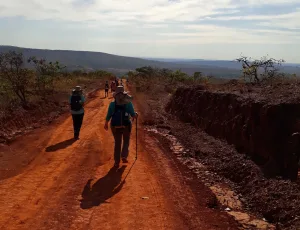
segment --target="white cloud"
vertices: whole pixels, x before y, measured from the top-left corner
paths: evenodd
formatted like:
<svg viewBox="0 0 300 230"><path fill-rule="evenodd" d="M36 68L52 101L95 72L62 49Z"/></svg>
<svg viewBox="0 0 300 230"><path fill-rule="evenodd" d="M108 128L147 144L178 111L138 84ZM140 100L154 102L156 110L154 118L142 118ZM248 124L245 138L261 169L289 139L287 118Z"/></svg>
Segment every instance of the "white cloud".
<svg viewBox="0 0 300 230"><path fill-rule="evenodd" d="M182 0L176 1L162 0L51 0L0 0L0 22L2 17L8 18L22 17L27 21L31 20L35 21L46 20L68 31L77 32L78 37L89 36L86 40L94 44L118 43L130 44L137 43L142 44L167 46L169 45L210 44L300 44L300 32L296 30L300 28L300 9L290 9L290 13L277 13L270 14L270 9L267 15L263 13L254 15L246 14L243 9L252 9L271 5L278 8L290 4L300 4L299 0L198 0ZM71 37L71 35L63 35L57 33L57 44L61 40ZM247 21L243 27L236 24L242 21Z"/></svg>
<svg viewBox="0 0 300 230"><path fill-rule="evenodd" d="M238 43L242 43L277 44L284 44L295 43L295 41L300 39L300 34L295 32L289 31L274 30L260 29L255 29L250 31L246 29L231 28L218 26L208 25L189 25L185 27L189 32L181 33L160 33L160 35L169 38L168 42L177 42L182 43L186 42L199 44L208 43L231 43L235 44ZM272 37L272 39L269 38Z"/></svg>
<svg viewBox="0 0 300 230"><path fill-rule="evenodd" d="M158 22L170 20L184 20L191 21L196 19L199 17L209 15L222 8L233 8L235 7L230 5L230 0L211 0L210 2L202 0L188 0L176 2L171 2L167 0L130 0L126 1L120 0L95 0L92 4L84 5L84 7L80 7L80 2L76 0L76 5L73 5L75 1L69 0L53 0L49 1L43 0L12 0L8 1L0 1L1 17L23 16L28 19L55 19L71 21L102 20L141 20L147 22Z"/></svg>
<svg viewBox="0 0 300 230"><path fill-rule="evenodd" d="M232 0L186 0L177 2L166 0L110 0L90 0L87 4L85 0L20 0L0 1L0 15L3 17L8 17L21 16L31 20L41 20L46 19L67 21L84 22L96 21L100 24L110 23L111 24L120 24L115 22L129 23L136 22L145 23L145 24L178 22L192 22L198 19L208 19L213 15L228 13L238 12L237 7L242 6L246 6L268 4L298 3L298 0L266 0L262 2L261 0L250 0L246 1ZM217 17L216 20L258 20L281 19L299 21L299 11L295 13L278 15L257 15L229 16Z"/></svg>
<svg viewBox="0 0 300 230"><path fill-rule="evenodd" d="M270 4L275 5L273 4L278 5L283 5L295 3L299 3L299 1L297 0L263 0L265 1L257 0L250 0L246 1L242 1L248 5L272 5Z"/></svg>
<svg viewBox="0 0 300 230"><path fill-rule="evenodd" d="M289 14L284 14L280 16L269 18L269 20L262 22L258 23L258 25L262 25L270 27L278 27L282 28L295 30L296 29L300 29L300 10L298 7L297 11Z"/></svg>

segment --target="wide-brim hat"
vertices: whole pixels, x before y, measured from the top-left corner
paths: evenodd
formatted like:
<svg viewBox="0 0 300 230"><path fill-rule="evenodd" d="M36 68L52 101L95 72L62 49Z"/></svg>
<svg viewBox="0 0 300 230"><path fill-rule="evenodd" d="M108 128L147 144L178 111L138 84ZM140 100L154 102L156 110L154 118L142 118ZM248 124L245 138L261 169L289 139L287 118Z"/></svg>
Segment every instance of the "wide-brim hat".
<svg viewBox="0 0 300 230"><path fill-rule="evenodd" d="M76 86L73 90L73 92L82 92L81 86Z"/></svg>
<svg viewBox="0 0 300 230"><path fill-rule="evenodd" d="M123 86L119 86L115 89L117 90L113 93L113 97L114 97L119 94L128 94L128 92L126 92Z"/></svg>

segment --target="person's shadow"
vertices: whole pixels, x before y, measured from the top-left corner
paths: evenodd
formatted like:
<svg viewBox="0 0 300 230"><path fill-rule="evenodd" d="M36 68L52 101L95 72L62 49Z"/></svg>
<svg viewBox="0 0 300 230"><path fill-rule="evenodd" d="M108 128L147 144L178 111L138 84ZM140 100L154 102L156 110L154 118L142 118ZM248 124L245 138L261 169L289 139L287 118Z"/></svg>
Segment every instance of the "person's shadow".
<svg viewBox="0 0 300 230"><path fill-rule="evenodd" d="M54 152L58 150L66 148L71 145L75 142L77 141L73 138L66 140L53 145L49 146L46 148L46 152Z"/></svg>
<svg viewBox="0 0 300 230"><path fill-rule="evenodd" d="M103 203L107 203L106 201L110 198L112 197L119 192L120 192L125 182L125 180L124 179L121 183L122 175L125 170L126 166L122 166L121 168L117 169L115 167L111 168L109 172L103 177L101 178L97 181L91 187L91 179L89 180L88 181L83 190L82 195L80 206L83 209L89 209L95 206L99 206Z"/></svg>

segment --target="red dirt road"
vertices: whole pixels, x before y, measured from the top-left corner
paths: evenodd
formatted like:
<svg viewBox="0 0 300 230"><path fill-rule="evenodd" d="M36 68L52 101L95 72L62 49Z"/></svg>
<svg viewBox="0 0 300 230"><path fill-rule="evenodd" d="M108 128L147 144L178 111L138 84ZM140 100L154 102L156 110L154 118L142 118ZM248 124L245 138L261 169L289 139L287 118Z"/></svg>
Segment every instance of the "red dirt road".
<svg viewBox="0 0 300 230"><path fill-rule="evenodd" d="M212 199L210 191L201 184L193 188L189 184L189 180L176 165L172 157L161 148L157 140L140 130L140 135L138 140L139 158L135 163L135 127L132 136L129 163L120 166L119 170L112 170L113 160L113 138L110 132L103 129L104 119L110 99L102 99L103 92L98 92L95 96L86 106L86 110L80 141L72 142L72 122L71 117L61 118L59 122L48 127L36 131L17 140L8 147L4 146L0 147L0 162L2 158L0 181L0 229L65 229L156 229L237 229L237 224L225 213L207 207L207 202Z"/></svg>

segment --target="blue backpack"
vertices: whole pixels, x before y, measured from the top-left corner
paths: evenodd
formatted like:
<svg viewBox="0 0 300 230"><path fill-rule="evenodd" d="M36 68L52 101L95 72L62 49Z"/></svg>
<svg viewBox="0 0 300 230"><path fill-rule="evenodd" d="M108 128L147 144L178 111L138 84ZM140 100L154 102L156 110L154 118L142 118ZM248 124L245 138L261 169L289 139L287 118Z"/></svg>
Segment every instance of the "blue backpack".
<svg viewBox="0 0 300 230"><path fill-rule="evenodd" d="M122 128L126 126L129 126L131 123L130 119L129 114L130 113L126 112L126 105L117 105L115 101L115 105L114 112L112 115L111 126L115 127L116 128Z"/></svg>

